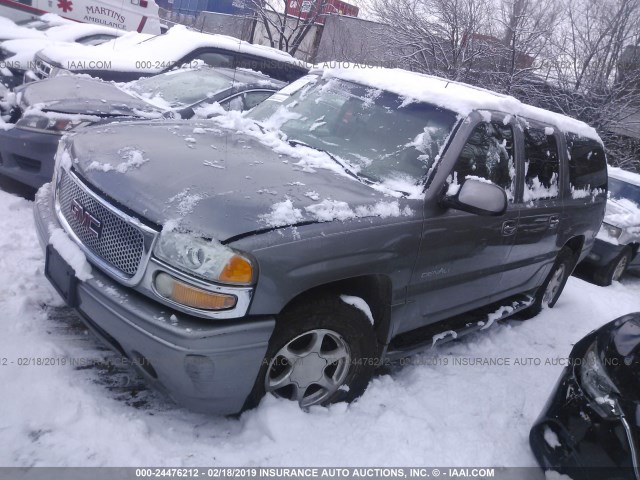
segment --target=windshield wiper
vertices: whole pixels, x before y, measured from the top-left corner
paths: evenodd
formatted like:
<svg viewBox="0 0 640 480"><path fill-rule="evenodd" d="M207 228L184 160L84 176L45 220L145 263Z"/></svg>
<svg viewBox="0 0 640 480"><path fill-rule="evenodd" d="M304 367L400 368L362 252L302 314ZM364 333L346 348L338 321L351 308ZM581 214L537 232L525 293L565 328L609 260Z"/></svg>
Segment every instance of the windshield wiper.
<svg viewBox="0 0 640 480"><path fill-rule="evenodd" d="M312 146L304 142L297 140L287 139L286 141L292 146L302 146L307 147L325 154L332 160L340 166L347 174L355 179L364 183L371 184L375 183L368 179L359 176L352 170L335 156L327 151L317 147Z"/></svg>

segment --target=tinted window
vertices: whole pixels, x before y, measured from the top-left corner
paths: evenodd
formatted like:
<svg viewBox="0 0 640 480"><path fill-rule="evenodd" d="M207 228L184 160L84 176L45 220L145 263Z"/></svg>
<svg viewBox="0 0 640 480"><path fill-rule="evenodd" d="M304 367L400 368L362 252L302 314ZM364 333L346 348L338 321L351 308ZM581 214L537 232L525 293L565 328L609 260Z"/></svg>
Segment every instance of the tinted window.
<svg viewBox="0 0 640 480"><path fill-rule="evenodd" d="M233 68L233 56L219 53L208 52L202 53L196 56L193 60L201 60L207 65L213 67Z"/></svg>
<svg viewBox="0 0 640 480"><path fill-rule="evenodd" d="M500 187L504 188L510 201L514 200L515 172L513 158L513 132L511 126L498 123L488 123L484 122L476 126L463 148L449 181L452 188L461 184L468 178L478 177L489 180Z"/></svg>
<svg viewBox="0 0 640 480"><path fill-rule="evenodd" d="M275 60L244 56L236 58L236 64L237 68L243 68L248 69L262 73L276 79L288 82L293 81L309 73L304 69Z"/></svg>
<svg viewBox="0 0 640 480"><path fill-rule="evenodd" d="M90 46L100 45L101 44L114 39L118 37L113 35L103 34L99 34L93 35L83 37L77 40L77 43Z"/></svg>
<svg viewBox="0 0 640 480"><path fill-rule="evenodd" d="M261 103L267 98L271 96L274 92L266 91L255 91L253 92L248 92L244 94L244 105L247 110L251 109Z"/></svg>
<svg viewBox="0 0 640 480"><path fill-rule="evenodd" d="M559 192L559 160L557 142L552 128L536 128L526 127L524 131L525 163L525 185L523 198L525 202L543 199L556 198Z"/></svg>
<svg viewBox="0 0 640 480"><path fill-rule="evenodd" d="M574 134L567 134L567 144L569 156L569 174L571 187L576 190L591 189L606 189L607 185L607 176L605 155L602 146L594 140L578 136Z"/></svg>

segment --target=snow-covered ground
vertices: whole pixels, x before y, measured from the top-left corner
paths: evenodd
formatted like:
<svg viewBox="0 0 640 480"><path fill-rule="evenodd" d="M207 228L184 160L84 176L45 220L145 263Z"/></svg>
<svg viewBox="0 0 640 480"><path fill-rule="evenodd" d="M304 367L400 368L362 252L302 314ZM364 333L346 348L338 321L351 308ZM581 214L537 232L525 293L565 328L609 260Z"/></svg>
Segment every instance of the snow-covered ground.
<svg viewBox="0 0 640 480"><path fill-rule="evenodd" d="M0 363L0 466L373 466L425 465L434 466L535 466L528 444L528 431L544 404L563 366L544 364L567 356L573 343L593 329L622 314L640 310L640 279L630 276L608 288L597 287L572 277L558 305L530 321L496 324L484 332L431 350L412 359L412 363L376 377L362 399L350 405L340 404L303 413L291 402L266 397L260 406L236 419L203 416L185 411L144 388L131 372L117 364L117 356L100 347L85 331L76 316L66 308L43 276L43 257L34 232L30 202L0 190L0 359L6 359L6 364ZM510 366L454 366L454 359L508 359ZM51 358L54 362L73 359L77 365L19 366L24 359Z"/></svg>

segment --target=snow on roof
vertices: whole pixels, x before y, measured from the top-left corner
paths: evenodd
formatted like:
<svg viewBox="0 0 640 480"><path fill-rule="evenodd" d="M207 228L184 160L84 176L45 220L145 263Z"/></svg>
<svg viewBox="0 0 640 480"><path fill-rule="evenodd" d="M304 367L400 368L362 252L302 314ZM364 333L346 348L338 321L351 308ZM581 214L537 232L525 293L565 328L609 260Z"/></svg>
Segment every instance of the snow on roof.
<svg viewBox="0 0 640 480"><path fill-rule="evenodd" d="M40 31L17 25L12 21L4 17L0 17L0 40L23 38L44 38L44 33Z"/></svg>
<svg viewBox="0 0 640 480"><path fill-rule="evenodd" d="M254 55L259 57L292 64L303 65L301 61L284 52L268 47L256 45L228 36L198 32L181 25L175 25L166 34L158 36L133 46L126 52L114 52L104 49L99 52L90 48L70 50L61 46L53 46L45 48L42 53L48 59L61 64L66 64L71 61L75 62L90 61L102 61L111 62L111 70L132 71L159 72L166 69L168 63L179 60L196 49L206 47L215 47L226 50Z"/></svg>
<svg viewBox="0 0 640 480"><path fill-rule="evenodd" d="M640 187L640 174L633 173L616 167L608 166L608 174L612 177L635 185Z"/></svg>
<svg viewBox="0 0 640 480"><path fill-rule="evenodd" d="M57 14L51 13L46 13L37 18L40 20L51 25L62 25L73 24L78 23L73 20L67 19Z"/></svg>
<svg viewBox="0 0 640 480"><path fill-rule="evenodd" d="M595 129L583 122L570 117L525 104L513 97L459 82L450 81L442 78L400 69L393 69L340 62L326 62L317 66L325 78L337 78L362 84L374 88L386 90L408 99L430 103L466 116L475 110L493 110L521 116L528 119L552 124L565 132L571 132L584 137L601 140Z"/></svg>
<svg viewBox="0 0 640 480"><path fill-rule="evenodd" d="M74 23L56 26L45 31L45 36L50 40L66 42L73 42L85 36L106 34L109 35L121 36L125 34L125 31L99 25L87 23Z"/></svg>

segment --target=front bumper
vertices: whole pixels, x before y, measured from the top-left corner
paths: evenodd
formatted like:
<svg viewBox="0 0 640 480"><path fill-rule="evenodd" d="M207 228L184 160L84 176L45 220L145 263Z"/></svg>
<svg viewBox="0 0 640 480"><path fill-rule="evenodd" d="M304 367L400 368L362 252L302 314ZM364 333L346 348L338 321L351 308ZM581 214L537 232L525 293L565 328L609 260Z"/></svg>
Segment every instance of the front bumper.
<svg viewBox="0 0 640 480"><path fill-rule="evenodd" d="M611 263L622 251L627 245L615 245L599 239L595 239L593 247L588 256L583 261L581 264L594 267L602 267ZM633 264L637 263L639 259L637 258L631 262Z"/></svg>
<svg viewBox="0 0 640 480"><path fill-rule="evenodd" d="M53 175L55 155L61 136L35 132L14 127L5 131L0 129L0 173L22 183L35 188L39 188L44 184L50 182Z"/></svg>
<svg viewBox="0 0 640 480"><path fill-rule="evenodd" d="M273 317L247 318L230 321L206 320L176 312L116 282L93 267L91 280L76 282L77 310L90 330L109 346L126 357L152 386L166 393L178 403L196 411L219 414L232 414L241 411L258 375L275 323ZM48 244L51 228L60 228L53 209L50 188L46 186L38 193L34 207L35 221L40 242L44 248ZM175 325L169 321L173 314L180 320Z"/></svg>
<svg viewBox="0 0 640 480"><path fill-rule="evenodd" d="M632 452L639 447L634 445L620 418L609 419L604 418L591 407L590 401L582 391L574 373L574 367L568 366L564 370L540 416L536 421L530 432L530 445L535 456L541 466L567 475L574 480L597 480L605 478L609 480L640 480L634 469ZM591 334L576 345L574 352L580 351L584 352L594 339ZM577 353L575 358L582 358Z"/></svg>

